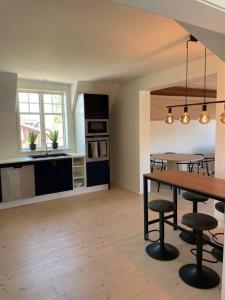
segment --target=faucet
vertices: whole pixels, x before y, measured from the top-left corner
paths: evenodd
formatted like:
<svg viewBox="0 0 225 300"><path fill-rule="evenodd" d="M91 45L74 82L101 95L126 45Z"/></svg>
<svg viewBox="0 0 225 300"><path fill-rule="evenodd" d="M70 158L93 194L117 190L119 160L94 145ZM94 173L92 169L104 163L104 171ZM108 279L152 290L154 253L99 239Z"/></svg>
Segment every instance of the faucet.
<svg viewBox="0 0 225 300"><path fill-rule="evenodd" d="M51 150L48 150L48 144L46 142L46 155L47 157L50 151L51 153Z"/></svg>

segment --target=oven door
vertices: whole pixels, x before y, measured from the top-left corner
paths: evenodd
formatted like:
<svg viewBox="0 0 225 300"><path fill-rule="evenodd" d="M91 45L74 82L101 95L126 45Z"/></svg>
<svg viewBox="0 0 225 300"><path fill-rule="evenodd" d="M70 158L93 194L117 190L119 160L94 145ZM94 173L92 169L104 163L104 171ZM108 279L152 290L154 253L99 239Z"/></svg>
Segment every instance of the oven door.
<svg viewBox="0 0 225 300"><path fill-rule="evenodd" d="M106 119L89 119L87 120L86 121L86 136L97 136L108 135L108 120Z"/></svg>

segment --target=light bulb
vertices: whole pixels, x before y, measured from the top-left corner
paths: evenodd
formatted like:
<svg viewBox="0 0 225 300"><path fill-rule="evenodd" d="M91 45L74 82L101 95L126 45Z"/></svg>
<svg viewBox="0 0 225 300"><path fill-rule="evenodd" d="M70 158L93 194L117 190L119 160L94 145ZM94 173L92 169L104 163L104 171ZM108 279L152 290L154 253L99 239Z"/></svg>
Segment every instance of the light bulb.
<svg viewBox="0 0 225 300"><path fill-rule="evenodd" d="M220 119L221 123L225 124L225 103L224 106L224 112L220 114Z"/></svg>
<svg viewBox="0 0 225 300"><path fill-rule="evenodd" d="M204 104L202 108L202 112L199 117L199 122L204 125L204 124L208 124L210 120L210 117L207 111L207 106Z"/></svg>
<svg viewBox="0 0 225 300"><path fill-rule="evenodd" d="M168 111L168 113L165 119L165 122L168 124L173 124L175 119L172 113L172 108L169 108Z"/></svg>
<svg viewBox="0 0 225 300"><path fill-rule="evenodd" d="M189 115L187 106L184 107L184 112L181 116L180 119L181 123L185 125L189 123L190 121L190 116Z"/></svg>

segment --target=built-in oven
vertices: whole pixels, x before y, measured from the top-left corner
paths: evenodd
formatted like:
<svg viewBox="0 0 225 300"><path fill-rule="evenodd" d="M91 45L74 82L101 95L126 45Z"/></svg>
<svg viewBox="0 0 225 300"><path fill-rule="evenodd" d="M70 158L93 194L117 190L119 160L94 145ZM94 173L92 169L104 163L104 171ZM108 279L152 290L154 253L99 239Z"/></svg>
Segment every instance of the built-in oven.
<svg viewBox="0 0 225 300"><path fill-rule="evenodd" d="M107 137L94 137L90 138L87 138L86 141L86 161L88 162L101 161L105 160L109 160L109 138Z"/></svg>
<svg viewBox="0 0 225 300"><path fill-rule="evenodd" d="M107 135L109 134L108 125L108 119L86 119L86 136L100 136Z"/></svg>

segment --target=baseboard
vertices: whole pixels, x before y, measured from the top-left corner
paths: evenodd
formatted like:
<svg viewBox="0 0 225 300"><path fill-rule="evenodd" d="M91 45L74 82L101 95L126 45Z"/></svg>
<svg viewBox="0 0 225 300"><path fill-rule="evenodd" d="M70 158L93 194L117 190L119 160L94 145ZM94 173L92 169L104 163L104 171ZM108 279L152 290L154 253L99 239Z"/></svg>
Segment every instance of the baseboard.
<svg viewBox="0 0 225 300"><path fill-rule="evenodd" d="M0 209L6 209L16 207L33 204L52 200L60 199L73 196L89 193L100 191L109 189L107 183L106 185L102 185L90 187L83 187L74 189L74 190L57 193L39 196L23 199L10 201L8 202L1 202L0 205Z"/></svg>

